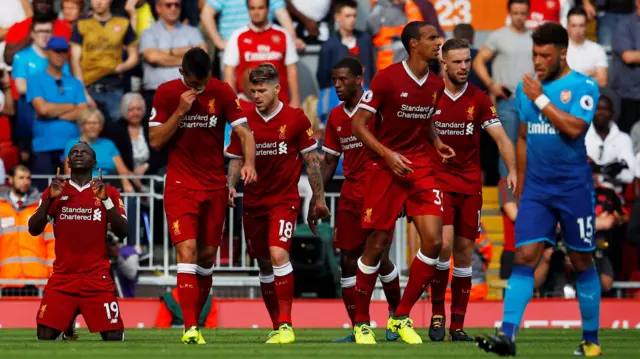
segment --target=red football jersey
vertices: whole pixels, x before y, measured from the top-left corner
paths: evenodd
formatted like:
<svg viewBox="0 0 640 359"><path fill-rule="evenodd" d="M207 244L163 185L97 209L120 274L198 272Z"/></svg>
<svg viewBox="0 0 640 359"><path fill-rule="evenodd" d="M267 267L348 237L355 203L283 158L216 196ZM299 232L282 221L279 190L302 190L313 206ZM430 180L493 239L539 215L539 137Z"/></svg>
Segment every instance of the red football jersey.
<svg viewBox="0 0 640 359"><path fill-rule="evenodd" d="M94 194L89 183L81 187L70 179L65 186L61 195L54 200L49 209L48 216L54 227L56 257L53 266L53 275L64 275L101 276L110 274L110 262L107 254L106 237L108 218L107 211L102 203ZM124 205L118 190L107 184L107 193L121 215L126 217ZM48 187L42 195L42 199L48 198L49 194Z"/></svg>
<svg viewBox="0 0 640 359"><path fill-rule="evenodd" d="M243 92L242 85L243 73L248 69L256 67L261 64L267 62L273 64L276 68L279 74L281 89L279 96L281 101L288 103L289 99L287 75L286 66L297 63L299 59L293 40L286 30L276 25L269 25L264 29L259 29L250 24L240 29L235 31L227 42L223 57L223 64L226 66L232 66L236 67L236 85L238 93Z"/></svg>
<svg viewBox="0 0 640 359"><path fill-rule="evenodd" d="M345 107L343 103L331 110L325 132L325 138L323 146L323 150L332 155L340 157L344 152L343 167L345 180L342 186L341 196L356 202L362 202L364 199L364 183L367 163L370 157L369 151L359 139L352 134L351 129L352 118L358 107L350 113Z"/></svg>
<svg viewBox="0 0 640 359"><path fill-rule="evenodd" d="M225 188L226 184L224 160L224 138L225 120L233 127L246 122L246 118L242 109L240 103L232 89L228 84L212 78L203 91L198 94L188 113L182 118L178 129L168 144L169 153L166 183L186 188L201 190L213 190ZM150 127L161 125L169 119L178 108L181 94L189 89L180 78L163 84L157 89L149 122Z"/></svg>
<svg viewBox="0 0 640 359"><path fill-rule="evenodd" d="M310 122L302 110L293 108L281 102L279 106L274 113L266 117L257 110L247 114L249 126L253 132L256 144L256 168L258 179L256 183L246 186L244 190L243 206L253 208L270 208L274 206L284 204L299 207L300 199L297 185L300 177L303 163L301 155L316 149L317 145ZM226 155L231 158L241 158L243 154L239 137L233 134Z"/></svg>
<svg viewBox="0 0 640 359"><path fill-rule="evenodd" d="M453 148L456 154L453 164L445 164L440 160L435 159L440 157L434 153L434 163L436 170L436 176L443 191L465 194L478 194L481 190L480 137L481 133L480 129L496 126L501 126L496 110L487 95L475 86L467 83L462 91L454 96L445 89L443 98L439 101L436 113L433 120L442 142ZM435 152L432 146L428 147Z"/></svg>
<svg viewBox="0 0 640 359"><path fill-rule="evenodd" d="M534 30L543 23L550 21L555 22L560 22L560 17L561 7L560 0L532 0L530 3L530 13L526 23L527 29Z"/></svg>
<svg viewBox="0 0 640 359"><path fill-rule="evenodd" d="M22 41L29 36L32 24L33 16L26 19L11 26L8 31L5 38L6 43L18 43ZM68 42L71 39L72 31L68 24L64 20L56 19L54 23L52 36L60 37L64 37Z"/></svg>
<svg viewBox="0 0 640 359"><path fill-rule="evenodd" d="M418 79L410 70L405 61L391 65L380 71L374 76L369 90L365 92L358 107L377 114L375 124L375 136L380 142L391 150L404 156L413 163L408 166L413 168L429 166L428 147L422 132L429 123L435 112L435 107L444 90L444 82L442 78L429 72L424 78ZM375 154L372 159L379 165L386 167L384 160Z"/></svg>

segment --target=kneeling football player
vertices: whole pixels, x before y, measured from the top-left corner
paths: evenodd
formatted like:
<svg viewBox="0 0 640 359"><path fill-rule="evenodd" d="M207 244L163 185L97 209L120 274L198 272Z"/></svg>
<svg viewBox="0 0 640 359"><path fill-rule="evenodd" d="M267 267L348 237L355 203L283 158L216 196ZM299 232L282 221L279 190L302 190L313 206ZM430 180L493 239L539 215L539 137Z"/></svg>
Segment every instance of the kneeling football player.
<svg viewBox="0 0 640 359"><path fill-rule="evenodd" d="M82 314L91 332L99 332L105 341L120 341L124 339L124 330L117 299L115 285L111 277L106 242L107 225L111 224L111 229L118 238L126 238L128 231L128 222L125 214L124 205L117 189L105 184L100 169L97 180L92 180L93 171L96 166L96 153L86 142L80 142L71 148L68 159L71 175L68 181L61 177L58 168L58 174L43 194L37 212L29 219L29 233L35 236L41 234L50 219L54 223L55 247L56 258L53 267L53 273L48 281L37 317L37 337L41 340L54 340L64 331L68 329L78 313Z"/></svg>

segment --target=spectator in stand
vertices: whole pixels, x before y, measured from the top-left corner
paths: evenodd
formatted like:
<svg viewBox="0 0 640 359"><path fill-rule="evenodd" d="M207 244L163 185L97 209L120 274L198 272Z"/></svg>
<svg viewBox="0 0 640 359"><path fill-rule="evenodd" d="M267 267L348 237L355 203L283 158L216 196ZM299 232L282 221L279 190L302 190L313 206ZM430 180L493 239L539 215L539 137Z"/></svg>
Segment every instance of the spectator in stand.
<svg viewBox="0 0 640 359"><path fill-rule="evenodd" d="M56 172L56 168L61 165L61 157L67 143L70 139L78 136L79 132L76 122L78 114L87 107L84 87L78 79L63 73L63 67L68 61L70 47L66 39L59 37L52 37L47 44L48 67L46 71L27 78L27 101L33 105L37 117L34 121L32 147L33 152L32 165L33 173L50 175ZM38 180L36 186L43 191L47 186L47 181Z"/></svg>
<svg viewBox="0 0 640 359"><path fill-rule="evenodd" d="M582 0L583 7L587 13L589 20L594 20L597 16L597 34L598 42L603 46L607 48L611 47L615 36L618 36L619 32L617 28L621 22L626 21L633 17L636 6L633 0ZM594 1L598 5L594 7Z"/></svg>
<svg viewBox="0 0 640 359"><path fill-rule="evenodd" d="M287 9L294 21L294 25L296 29L296 36L303 39L307 44L320 44L324 42L329 38L330 30L327 21L328 15L335 0L316 0L312 1L306 0L285 0L287 5Z"/></svg>
<svg viewBox="0 0 640 359"><path fill-rule="evenodd" d="M338 31L330 36L327 41L322 44L318 61L318 66L316 76L320 90L334 87L331 75L331 70L335 64L344 58L346 54L350 53L358 57L363 64L364 69L364 83L368 87L376 71L375 64L373 44L371 36L368 32L363 32L355 29L357 18L357 9L358 3L354 0L338 0L335 5L334 10L334 19L338 27Z"/></svg>
<svg viewBox="0 0 640 359"><path fill-rule="evenodd" d="M32 15L31 5L29 0L4 0L2 6L2 11L0 11L0 67L5 63L4 58L5 38L11 26L23 20L27 17Z"/></svg>
<svg viewBox="0 0 640 359"><path fill-rule="evenodd" d="M70 32L80 18L84 14L85 4L84 0L62 0L62 11L63 19L67 24Z"/></svg>
<svg viewBox="0 0 640 359"><path fill-rule="evenodd" d="M618 124L623 132L629 132L631 128L640 118L640 0L636 0L636 14L631 16L619 17L619 20L612 46L614 55L614 75L613 88L621 99L621 110Z"/></svg>
<svg viewBox="0 0 640 359"><path fill-rule="evenodd" d="M87 100L92 105L97 105L106 116L107 120L116 121L119 117L119 106L121 99L124 94L122 78L123 74L137 66L139 59L135 33L127 18L112 15L110 10L111 0L91 0L92 7L94 12L92 16L78 21L73 31L72 38L72 60L71 64L73 72L83 83L87 88ZM127 52L127 59L123 62L122 58L124 48Z"/></svg>
<svg viewBox="0 0 640 359"><path fill-rule="evenodd" d="M31 45L33 39L29 36L32 22L32 16L22 21L14 24L9 30L5 38L6 45L4 53L4 59L7 64L11 65L15 54ZM54 19L53 36L63 37L69 40L71 36L71 32L64 20L57 19L57 15L53 10L53 0L33 0L32 4L33 8L33 15L44 14L51 14Z"/></svg>
<svg viewBox="0 0 640 359"><path fill-rule="evenodd" d="M526 22L526 27L531 31L535 30L539 26L545 22L551 21L554 22L560 22L561 8L561 0L529 0L530 4L530 9L529 16Z"/></svg>
<svg viewBox="0 0 640 359"><path fill-rule="evenodd" d="M3 66L5 65L0 65L0 86L2 86L2 90L0 93L0 116L13 116L16 110L11 90L10 78L9 71ZM4 177L0 176L0 183L4 183Z"/></svg>
<svg viewBox="0 0 640 359"><path fill-rule="evenodd" d="M79 137L72 138L67 142L63 156L65 159L65 173L70 174L71 170L68 163L68 156L71 149L80 141L87 142L96 154L96 166L93 170L94 177L98 176L98 169L102 170L102 175L114 175L127 176L132 174L125 165L116 146L110 139L99 137L104 127L105 120L103 114L98 109L87 108L80 113L78 117L77 123L81 133ZM134 189L130 181L126 178L122 178L122 188L125 193L133 193Z"/></svg>
<svg viewBox="0 0 640 359"><path fill-rule="evenodd" d="M47 225L43 234L34 237L28 233L28 220L35 213L41 196L36 189L31 187L31 174L28 168L21 164L11 169L9 176L10 189L0 191L0 215L2 219L2 225L0 231L0 279L46 279L51 275L55 254L54 249L55 243L52 223ZM26 286L19 285L20 289L3 286L0 295L5 296L13 294L34 296L39 294L35 286Z"/></svg>
<svg viewBox="0 0 640 359"><path fill-rule="evenodd" d="M300 106L300 100L297 63L299 59L292 36L282 28L269 22L268 18L269 6L269 0L247 0L251 22L234 32L227 43L223 59L224 71L224 80L238 93L243 92L242 83L242 76L246 69L255 67L261 63L268 62L274 65L280 74L280 83L281 89L279 93L280 100L296 108Z"/></svg>
<svg viewBox="0 0 640 359"><path fill-rule="evenodd" d="M501 279L505 280L509 279L512 271L514 258L515 258L515 223L518 213L517 202L511 191L506 184L506 178L502 178L499 182L498 187L499 198L503 221L504 242L503 251L500 258L500 270L499 274Z"/></svg>
<svg viewBox="0 0 640 359"><path fill-rule="evenodd" d="M373 43L376 50L376 56L377 60L376 67L377 71L381 70L392 64L406 59L407 53L401 41L401 34L405 25L410 22L424 20L419 7L411 0L371 0L372 7L367 20L368 30L373 34Z"/></svg>
<svg viewBox="0 0 640 359"><path fill-rule="evenodd" d="M453 37L467 42L471 47L471 61L473 62L479 51L473 46L475 39L475 30L471 24L464 23L460 23L454 27L453 32ZM486 86L480 79L474 71L470 71L469 78L469 82L474 85L478 87L483 91L486 91ZM490 67L490 63L486 65L488 70Z"/></svg>
<svg viewBox="0 0 640 359"><path fill-rule="evenodd" d="M529 12L529 0L508 0L508 10L511 24L491 33L485 44L479 51L473 62L473 70L488 89L490 94L495 100L497 111L505 131L513 143L516 143L519 125L518 113L515 103L515 90L525 73L532 73L534 69L531 55L533 46L533 42L529 32L525 26L525 22ZM500 177L506 177L508 173L504 160L500 159L499 166ZM488 70L486 63L493 59L491 75Z"/></svg>
<svg viewBox="0 0 640 359"><path fill-rule="evenodd" d="M227 42L235 31L245 26L250 22L250 17L247 0L206 0L206 4L202 10L200 20L208 36L212 42L219 51L224 51L226 47ZM268 20L271 22L275 18L288 32L292 36L297 50L303 50L306 44L296 36L296 32L291 18L286 9L286 5L284 0L268 0ZM219 14L218 21L215 17Z"/></svg>
<svg viewBox="0 0 640 359"><path fill-rule="evenodd" d="M606 88L608 80L608 61L606 53L604 49L601 45L586 39L587 24L587 15L583 8L579 7L575 7L570 10L567 17L568 21L567 29L570 41L567 53L567 62L572 69L593 78L601 88Z"/></svg>
<svg viewBox="0 0 640 359"><path fill-rule="evenodd" d="M614 189L618 194L622 194L625 186L633 182L635 172L635 154L630 136L620 130L613 119L614 108L612 100L608 97L602 94L598 102L594 118L592 124L587 131L585 138L585 143L588 157L591 159L594 172L599 174L598 179L598 183L602 186Z"/></svg>
<svg viewBox="0 0 640 359"><path fill-rule="evenodd" d="M181 0L156 0L156 9L159 19L152 27L144 31L140 40L140 52L144 58L143 71L143 81L142 85L146 108L151 109L156 89L162 84L180 77L179 69L182 63L182 57L191 47L200 47L206 50L206 45L200 32L194 27L179 22Z"/></svg>
<svg viewBox="0 0 640 359"><path fill-rule="evenodd" d="M31 143L33 135L32 130L33 122L36 116L33 108L30 103L26 100L27 86L27 78L47 70L48 62L46 46L52 34L54 19L52 13L38 13L32 17L30 38L32 38L32 45L15 54L13 61L12 71L15 87L19 96L17 102L16 141L23 161L27 161L30 157L31 149ZM71 75L68 63L65 63L62 70L65 75Z"/></svg>

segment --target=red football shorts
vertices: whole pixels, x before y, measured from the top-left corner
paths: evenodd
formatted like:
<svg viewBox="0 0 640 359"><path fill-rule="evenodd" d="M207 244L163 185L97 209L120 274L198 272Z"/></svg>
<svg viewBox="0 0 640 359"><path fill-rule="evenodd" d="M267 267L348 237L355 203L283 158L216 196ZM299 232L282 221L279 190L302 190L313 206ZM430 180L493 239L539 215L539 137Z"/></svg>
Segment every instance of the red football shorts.
<svg viewBox="0 0 640 359"><path fill-rule="evenodd" d="M42 325L62 331L66 330L78 314L82 315L91 333L120 330L124 329L119 306L115 292L113 282L110 278L105 278L105 283L101 284L102 280L80 278L71 280L61 278L59 286L52 279L46 288L36 318L37 324Z"/></svg>
<svg viewBox="0 0 640 359"><path fill-rule="evenodd" d="M474 241L478 237L480 228L480 219L482 204L482 194L473 195L454 193L444 193L444 206L443 225L453 225L455 236L460 236Z"/></svg>
<svg viewBox="0 0 640 359"><path fill-rule="evenodd" d="M220 246L227 207L228 191L227 187L220 189L207 191L190 189L174 186L166 186L164 194L165 209L171 238L173 245L189 239L194 239L209 246Z"/></svg>
<svg viewBox="0 0 640 359"><path fill-rule="evenodd" d="M295 228L298 212L297 206L287 205L280 205L266 210L254 210L245 206L243 216L244 229L248 252L251 258L270 258L270 254L269 247L280 247L290 252L291 241Z"/></svg>
<svg viewBox="0 0 640 359"><path fill-rule="evenodd" d="M442 194L428 168L418 168L408 175L402 178L396 176L389 170L383 169L378 166L372 166L367 170L365 182L365 197L362 218L363 228L388 231L393 228L400 210L405 206L407 216L413 217L427 215L442 216L443 211L442 204Z"/></svg>
<svg viewBox="0 0 640 359"><path fill-rule="evenodd" d="M360 248L363 250L366 238L366 231L362 228L361 215L363 207L362 202L358 202L342 197L339 200L336 218L334 240L334 248L349 251Z"/></svg>

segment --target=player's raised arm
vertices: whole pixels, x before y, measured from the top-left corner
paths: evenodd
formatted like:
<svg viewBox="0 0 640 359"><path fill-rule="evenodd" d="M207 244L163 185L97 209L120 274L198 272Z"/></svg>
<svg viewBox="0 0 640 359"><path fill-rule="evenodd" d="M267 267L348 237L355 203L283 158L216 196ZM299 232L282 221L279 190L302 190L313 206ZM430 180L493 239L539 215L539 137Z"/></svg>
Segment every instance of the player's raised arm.
<svg viewBox="0 0 640 359"><path fill-rule="evenodd" d="M112 188L108 190L107 185L103 182L101 169L99 169L98 179L91 182L91 187L96 197L102 201L102 203L107 211L108 220L111 225L112 232L120 239L124 239L128 234L128 220L124 213L124 205L121 199L118 191Z"/></svg>
<svg viewBox="0 0 640 359"><path fill-rule="evenodd" d="M176 132L183 117L187 114L196 98L196 91L191 89L181 94L179 104L176 110L169 115L164 108L163 100L161 96L161 90L158 91L154 100L154 104L149 121L149 138L150 146L155 150L160 150L166 145ZM166 118L167 115L170 117Z"/></svg>
<svg viewBox="0 0 640 359"><path fill-rule="evenodd" d="M523 81L523 90L527 97L532 100L555 128L572 139L576 139L586 131L591 120L582 118L561 110L543 93L541 84L538 79L532 78L530 74L525 74ZM596 100L593 96L586 94L579 99L581 105L585 110L594 109Z"/></svg>
<svg viewBox="0 0 640 359"><path fill-rule="evenodd" d="M48 222L48 215L50 207L56 197L61 195L67 180L60 176L60 168L58 168L56 176L51 183L49 187L43 194L36 212L30 217L28 222L29 232L32 236L38 236L42 234Z"/></svg>

